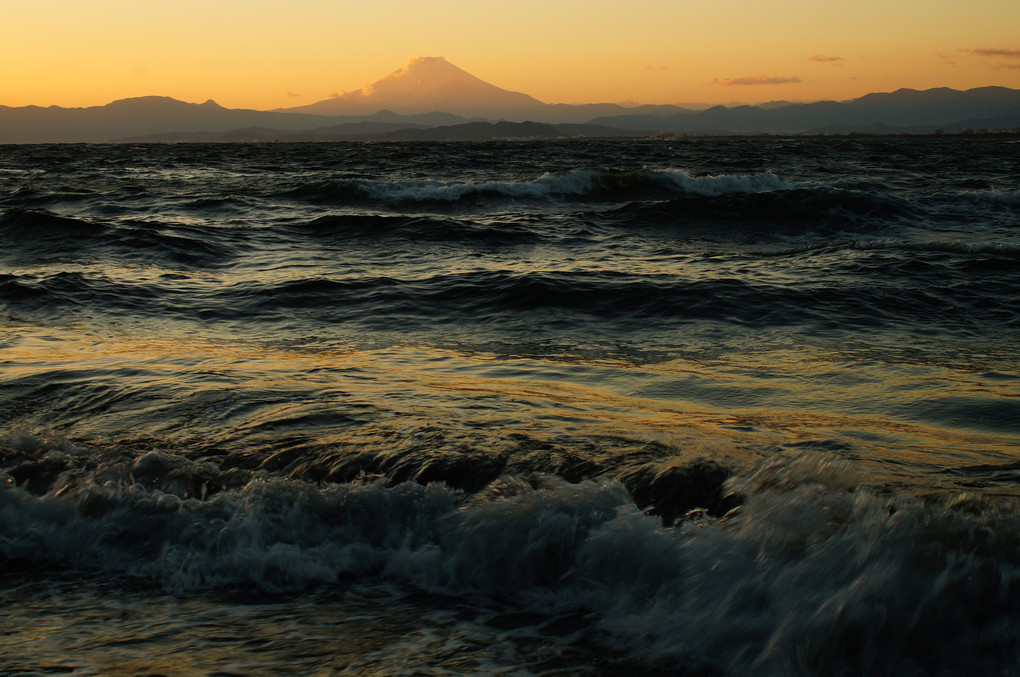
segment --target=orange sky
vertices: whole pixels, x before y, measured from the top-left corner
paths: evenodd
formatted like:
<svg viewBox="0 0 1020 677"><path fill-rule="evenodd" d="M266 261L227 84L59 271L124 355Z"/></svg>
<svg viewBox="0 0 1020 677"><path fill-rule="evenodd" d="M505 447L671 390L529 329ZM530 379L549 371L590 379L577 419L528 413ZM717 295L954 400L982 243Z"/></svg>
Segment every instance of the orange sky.
<svg viewBox="0 0 1020 677"><path fill-rule="evenodd" d="M873 91L944 86L962 89L992 84L1020 88L1020 3L1015 0L927 0L859 0L840 4L826 0L701 0L633 0L629 3L569 0L490 3L462 0L377 0L356 5L336 0L17 0L5 3L0 44L0 105L98 106L119 98L157 94L197 103L211 98L227 107L269 109L307 104L384 77L413 56L439 55L485 81L550 102L724 103L852 98Z"/></svg>

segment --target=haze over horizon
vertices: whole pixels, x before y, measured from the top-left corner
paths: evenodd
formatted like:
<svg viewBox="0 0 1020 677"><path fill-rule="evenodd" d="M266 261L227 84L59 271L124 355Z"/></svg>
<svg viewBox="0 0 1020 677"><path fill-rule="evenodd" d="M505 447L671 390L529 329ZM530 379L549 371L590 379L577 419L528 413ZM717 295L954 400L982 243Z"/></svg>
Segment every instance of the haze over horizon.
<svg viewBox="0 0 1020 677"><path fill-rule="evenodd" d="M448 0L424 4L389 3L349 8L319 0L285 3L273 0L254 6L230 0L210 5L191 0L130 3L125 0L97 0L86 5L65 0L46 0L7 7L0 56L10 67L0 83L0 105L86 107L139 96L157 95L197 102L213 99L225 107L270 110L307 105L356 90L381 78L412 55L440 55L485 82L550 103L730 104L740 102L847 100L873 92L942 87L965 89L986 86L1020 87L1020 49L1014 30L1020 23L1020 5L993 0L976 0L965 8L943 0L928 3L921 9L908 0L870 1L839 7L793 0L762 5L730 0L703 6L648 0L634 2L625 13L605 2L542 4L532 0L505 6L467 6Z"/></svg>

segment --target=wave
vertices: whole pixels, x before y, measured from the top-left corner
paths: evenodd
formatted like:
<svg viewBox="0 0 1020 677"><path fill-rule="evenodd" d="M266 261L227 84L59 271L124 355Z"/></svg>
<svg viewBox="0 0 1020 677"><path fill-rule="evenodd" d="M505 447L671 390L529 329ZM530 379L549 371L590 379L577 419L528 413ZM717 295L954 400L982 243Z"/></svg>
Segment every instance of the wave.
<svg viewBox="0 0 1020 677"><path fill-rule="evenodd" d="M9 209L40 210L44 209L48 206L58 204L79 203L93 201L100 197L95 191L69 186L60 186L46 191L38 190L27 187L21 187L5 193L0 192L0 207L5 207Z"/></svg>
<svg viewBox="0 0 1020 677"><path fill-rule="evenodd" d="M605 222L640 230L650 229L683 237L695 236L716 240L739 240L784 235L878 234L891 228L901 227L926 221L927 217L918 206L905 199L820 186L816 187L792 187L782 190L756 192L716 194L709 193L678 196L659 202L637 202L623 206L602 217Z"/></svg>
<svg viewBox="0 0 1020 677"><path fill-rule="evenodd" d="M280 593L380 580L446 596L511 595L535 613L584 608L620 647L652 660L709 662L735 674L952 674L991 674L1010 669L1018 659L1014 628L1020 613L1020 529L1015 502L962 494L919 498L878 493L862 485L851 462L820 453L779 453L758 466L723 475L710 483L737 504L724 512L709 510L684 482L673 483L674 494L691 497L691 509L678 509L675 524L640 509L625 483L609 477L571 483L552 476L499 476L473 494L438 483L385 483L368 477L348 484L312 483L187 459L162 450L132 453L82 449L63 440L21 434L7 437L2 445L0 569L9 574L37 577L56 571L140 577L175 593L255 588Z"/></svg>
<svg viewBox="0 0 1020 677"><path fill-rule="evenodd" d="M151 318L166 314L189 315L198 308L188 309L186 304L182 304L171 282L151 280L143 284L140 279L120 280L104 275L78 271L70 271L47 275L24 274L20 275L9 274L0 278L0 308L14 316L67 322L72 320L78 312L93 319L98 313L114 317L128 315L135 318Z"/></svg>
<svg viewBox="0 0 1020 677"><path fill-rule="evenodd" d="M642 199L662 199L688 194L714 196L792 189L793 185L771 174L749 175L695 176L681 170L648 170L633 172L617 172L577 170L571 172L544 175L531 181L470 183L432 180L382 181L355 179L319 182L296 186L276 194L281 197L319 204L340 205L379 202L386 204L425 203L450 203L501 200L565 200L607 202L619 202Z"/></svg>
<svg viewBox="0 0 1020 677"><path fill-rule="evenodd" d="M481 223L470 220L391 214L328 214L308 222L288 226L286 230L294 235L321 245L341 239L345 243L352 239L377 239L398 238L409 241L438 244L461 243L507 247L539 243L547 238L547 233L535 228L533 224L511 221L494 222L491 218Z"/></svg>
<svg viewBox="0 0 1020 677"><path fill-rule="evenodd" d="M0 215L0 237L4 237L6 246L1 256L40 261L92 260L106 258L121 259L135 263L142 261L165 265L193 267L214 267L227 262L239 253L239 248L228 241L228 235L199 227L179 224L141 221L110 223L63 216L43 210L12 209Z"/></svg>
<svg viewBox="0 0 1020 677"><path fill-rule="evenodd" d="M961 195L965 198L968 198L977 204L989 206L989 205L1014 212L1020 209L1020 190L986 190L982 191L976 191L966 192Z"/></svg>
<svg viewBox="0 0 1020 677"><path fill-rule="evenodd" d="M109 229L104 225L81 219L62 216L48 211L17 208L6 211L0 216L0 233L6 241L14 243L27 240L49 240L86 239L94 237Z"/></svg>
<svg viewBox="0 0 1020 677"><path fill-rule="evenodd" d="M996 241L970 241L954 240L923 242L914 242L895 239L854 242L853 248L864 250L878 250L885 249L913 253L940 253L954 255L964 255L965 259L960 259L964 266L972 264L982 269L986 266L1007 271L1013 270L1020 261L1020 245Z"/></svg>
<svg viewBox="0 0 1020 677"><path fill-rule="evenodd" d="M347 323L386 331L397 323L404 328L431 327L439 320L460 326L490 323L507 328L542 320L566 332L591 330L591 320L634 321L664 327L702 319L755 327L813 324L826 328L926 327L938 330L984 331L989 322L1006 327L1020 325L1020 312L1014 302L1020 282L1013 266L1015 257L971 261L904 259L877 250L870 256L848 257L838 249L809 249L779 260L750 256L746 266L831 268L825 277L788 283L781 276L709 277L625 273L618 271L470 271L397 278L388 276L314 277L277 280L246 279L225 285L212 280L180 280L155 274L124 277L88 272L6 275L0 285L0 302L11 314L52 317L81 309L114 317L171 318L201 322L300 322L314 327Z"/></svg>

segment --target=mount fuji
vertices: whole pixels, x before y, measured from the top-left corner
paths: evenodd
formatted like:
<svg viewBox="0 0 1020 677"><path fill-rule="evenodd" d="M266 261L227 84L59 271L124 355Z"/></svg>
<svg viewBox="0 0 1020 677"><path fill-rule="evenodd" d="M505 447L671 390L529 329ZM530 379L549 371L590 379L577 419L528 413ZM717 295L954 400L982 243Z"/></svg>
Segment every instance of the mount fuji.
<svg viewBox="0 0 1020 677"><path fill-rule="evenodd" d="M361 89L308 105L285 109L281 112L327 115L369 115L385 109L399 114L420 114L441 111L465 117L478 117L500 119L546 108L546 104L528 95L503 89L479 79L440 57L416 57L410 59L403 67L378 81L366 85Z"/></svg>

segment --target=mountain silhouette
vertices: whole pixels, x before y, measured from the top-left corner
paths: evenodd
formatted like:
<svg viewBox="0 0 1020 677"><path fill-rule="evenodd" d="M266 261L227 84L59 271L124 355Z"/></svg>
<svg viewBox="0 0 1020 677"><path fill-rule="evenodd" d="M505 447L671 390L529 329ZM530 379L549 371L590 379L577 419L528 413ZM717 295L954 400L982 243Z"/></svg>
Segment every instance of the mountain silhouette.
<svg viewBox="0 0 1020 677"><path fill-rule="evenodd" d="M304 113L324 115L366 115L385 109L401 114L417 114L441 111L465 117L481 117L499 119L518 116L523 112L541 110L546 104L528 95L503 89L483 81L452 64L442 57L417 57L411 59L400 69L383 78L356 91L309 105L285 109L289 113Z"/></svg>
<svg viewBox="0 0 1020 677"><path fill-rule="evenodd" d="M1020 125L1020 91L1001 87L983 87L964 91L942 88L924 90L902 89L888 93L874 93L846 101L823 101L808 103L793 103L764 106L716 106L700 111L685 111L665 116L634 114L600 117L589 122L627 129L651 131L688 131L702 133L817 133L821 132L928 133L940 127L948 131L968 126L996 128L1012 128Z"/></svg>
<svg viewBox="0 0 1020 677"><path fill-rule="evenodd" d="M0 106L0 143L106 142L111 141L307 141L384 139L475 140L494 138L542 138L623 136L681 132L694 135L879 133L894 134L957 133L966 130L1020 130L1020 90L998 87L984 87L961 91L945 88L874 93L850 100L806 103L774 102L758 106L738 105L691 109L670 105L624 107L618 104L546 104L530 96L491 85L438 57L411 58L403 68L359 90L306 106L270 111L225 108L210 100L198 105L160 96L137 97L86 108ZM495 120L516 123L492 125Z"/></svg>
<svg viewBox="0 0 1020 677"><path fill-rule="evenodd" d="M104 142L120 138L170 132L223 132L237 128L261 126L290 130L299 130L337 123L333 117L308 115L291 115L275 112L225 108L210 100L202 104L188 103L162 96L144 96L118 100L102 106L75 108L29 106L16 108L0 106L0 143Z"/></svg>

